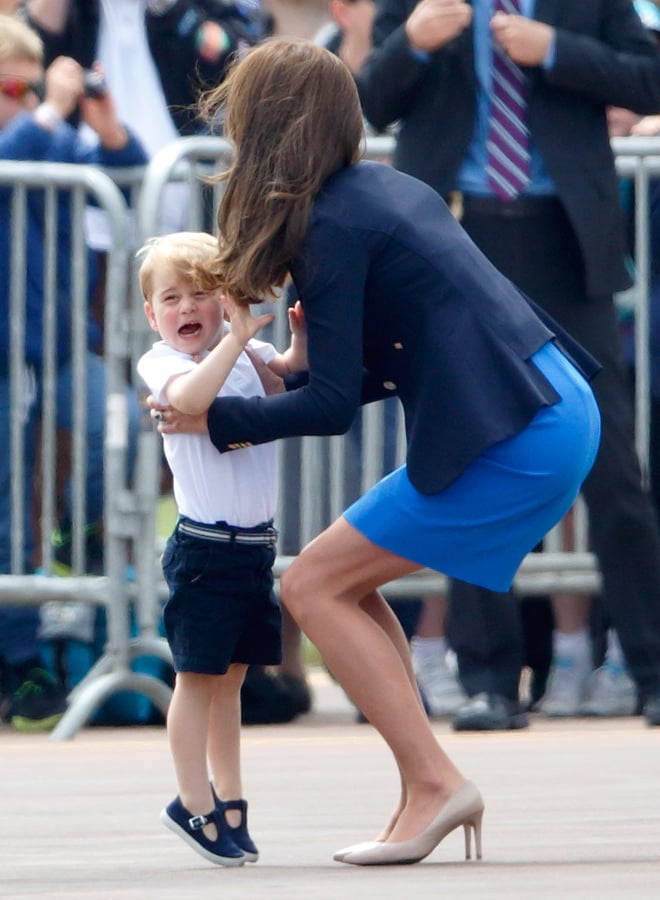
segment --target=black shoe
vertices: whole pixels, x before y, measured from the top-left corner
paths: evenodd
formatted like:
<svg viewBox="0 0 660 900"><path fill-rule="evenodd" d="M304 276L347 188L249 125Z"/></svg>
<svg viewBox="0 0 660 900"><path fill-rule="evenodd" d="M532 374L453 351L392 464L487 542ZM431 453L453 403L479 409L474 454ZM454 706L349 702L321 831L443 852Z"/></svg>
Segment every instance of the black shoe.
<svg viewBox="0 0 660 900"><path fill-rule="evenodd" d="M488 731L522 729L528 727L529 723L527 715L516 702L497 694L480 693L470 698L464 706L460 708L453 719L452 726L455 731Z"/></svg>
<svg viewBox="0 0 660 900"><path fill-rule="evenodd" d="M250 666L241 689L241 701L242 721L243 725L280 724L291 722L299 713L298 706L279 676L270 674L262 666Z"/></svg>
<svg viewBox="0 0 660 900"><path fill-rule="evenodd" d="M256 862L259 857L259 852L248 832L247 823L247 803L244 799L224 801L219 798L211 781L210 785L216 811L216 816L222 816L228 833L231 838L243 853L247 862ZM225 817L226 810L237 810L241 812L241 820L239 826L231 826Z"/></svg>
<svg viewBox="0 0 660 900"><path fill-rule="evenodd" d="M230 867L241 866L247 861L244 853L234 842L230 836L224 814L216 808L205 815L192 815L183 805L178 795L161 813L160 817L163 824L183 839L189 846L206 859L213 863ZM217 836L215 840L208 839L203 831L204 826L213 822L217 830Z"/></svg>
<svg viewBox="0 0 660 900"><path fill-rule="evenodd" d="M655 694L648 698L643 705L643 714L649 726L660 726L660 694Z"/></svg>
<svg viewBox="0 0 660 900"><path fill-rule="evenodd" d="M237 826L233 826L227 823L228 832L235 844L243 851L246 861L251 862L257 862L259 855L258 849L249 834L247 826L247 802L241 798L240 800L218 801L223 811L232 810L239 810L241 813L241 823Z"/></svg>
<svg viewBox="0 0 660 900"><path fill-rule="evenodd" d="M43 669L32 669L23 683L14 695L9 713L9 721L16 730L23 732L51 731L62 717L67 708L66 690Z"/></svg>

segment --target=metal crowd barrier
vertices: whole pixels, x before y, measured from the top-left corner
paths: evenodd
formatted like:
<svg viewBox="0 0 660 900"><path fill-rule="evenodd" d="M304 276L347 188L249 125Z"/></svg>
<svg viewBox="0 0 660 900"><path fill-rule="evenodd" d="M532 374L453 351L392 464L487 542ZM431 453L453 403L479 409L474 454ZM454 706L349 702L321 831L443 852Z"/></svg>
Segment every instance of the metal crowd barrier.
<svg viewBox="0 0 660 900"><path fill-rule="evenodd" d="M142 391L134 363L154 339L145 319L135 277L134 248L161 230L163 196L177 182L184 190L180 228L212 230L221 187L209 185L206 176L225 167L232 153L228 143L216 137L190 137L177 140L156 155L146 169L107 173L91 167L56 164L0 162L0 184L13 188L11 281L12 337L12 417L13 516L25 516L19 489L23 454L19 411L23 400L19 387L26 373L19 349L24 333L25 207L27 190L43 189L46 199L46 248L49 278L44 299L46 310L54 306L56 220L55 193L62 189L71 191L74 215L73 268L74 341L76 364L72 468L74 520L72 577L53 577L53 552L49 537L54 524L54 495L58 465L54 423L52 350L46 353L42 439L41 560L45 574L25 574L20 570L22 529L14 528L12 574L0 575L0 604L42 604L56 599L104 606L109 635L103 656L71 694L69 709L51 736L56 740L71 738L105 700L121 689L143 694L165 713L172 691L161 679L132 671L132 662L143 654L170 660L167 644L158 634L161 604L165 596L156 531L156 510L160 495L161 441L147 417L139 437L136 471L130 485L126 476L127 437L124 392L129 381ZM366 406L347 436L307 437L279 442L280 476L277 520L280 536L276 575L281 574L301 547L339 515L348 503L404 458L405 440L399 401ZM112 234L105 279L105 360L107 368L105 465L104 570L100 576L85 575L85 510L85 381L82 360L87 289L82 217L89 196L107 213ZM634 179L636 192L636 282L632 297L635 308L637 365L636 416L638 449L644 466L648 451L649 420L648 297L648 178L660 175L660 139L623 138L613 142L620 174ZM561 523L546 538L542 552L528 554L515 578L514 591L521 596L556 592L597 593L601 579L594 555L589 551L585 510L577 503L569 544ZM448 583L443 575L425 570L384 586L388 597L405 597L444 593ZM282 303L274 305L275 321L264 337L282 349L289 341ZM372 137L367 140L367 158L388 159L394 146L390 137ZM130 187L135 213L135 235L129 240L128 206L117 184ZM126 575L129 561L135 566L134 580ZM47 334L53 335L52 316L47 314ZM132 637L131 617L138 632Z"/></svg>
<svg viewBox="0 0 660 900"><path fill-rule="evenodd" d="M11 404L10 447L12 528L10 573L0 575L0 603L6 606L45 604L51 602L95 604L105 608L107 636L105 651L91 672L71 692L69 708L53 733L55 740L71 737L106 699L122 689L144 693L165 713L172 691L162 680L130 669L133 657L149 652L166 657L160 641L153 647L140 635L131 641L130 610L127 569L131 542L135 537L135 507L140 495L127 485L128 424L126 402L128 343L127 311L129 256L127 206L119 187L97 167L63 164L1 161L0 185L11 192L11 240L10 263L10 348L9 371ZM91 198L107 215L111 237L105 274L104 349L106 396L97 399L105 407L103 540L104 561L101 575L88 575L85 543L86 509L86 466L88 270L84 226L85 207ZM22 487L25 474L23 421L26 399L24 391L34 375L25 365L22 349L26 331L25 304L28 199L39 191L43 197L45 287L44 291L43 370L39 375L41 385L39 477L33 482L38 486L40 515L37 524L41 537L38 551L41 574L24 573L23 521L33 513L24 501ZM71 330L73 381L70 469L58 446L56 422L57 324L56 296L58 227L57 204L62 191L69 195L71 207ZM71 577L56 577L52 535L57 525L56 495L63 472L69 476L71 487ZM128 180L137 176L126 170Z"/></svg>

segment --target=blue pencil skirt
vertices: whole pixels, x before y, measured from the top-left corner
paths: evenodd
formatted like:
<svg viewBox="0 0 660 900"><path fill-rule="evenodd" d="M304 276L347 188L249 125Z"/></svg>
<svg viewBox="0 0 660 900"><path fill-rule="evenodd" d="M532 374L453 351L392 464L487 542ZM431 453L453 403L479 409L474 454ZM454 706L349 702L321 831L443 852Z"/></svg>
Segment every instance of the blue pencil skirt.
<svg viewBox="0 0 660 900"><path fill-rule="evenodd" d="M405 465L386 476L345 511L344 518L376 545L411 561L458 579L497 591L507 591L522 560L571 507L596 457L600 435L600 417L594 396L586 380L553 343L548 343L531 358L563 398L555 405L542 408L522 432L495 445L478 457L449 487L434 495L421 494L410 482Z"/></svg>

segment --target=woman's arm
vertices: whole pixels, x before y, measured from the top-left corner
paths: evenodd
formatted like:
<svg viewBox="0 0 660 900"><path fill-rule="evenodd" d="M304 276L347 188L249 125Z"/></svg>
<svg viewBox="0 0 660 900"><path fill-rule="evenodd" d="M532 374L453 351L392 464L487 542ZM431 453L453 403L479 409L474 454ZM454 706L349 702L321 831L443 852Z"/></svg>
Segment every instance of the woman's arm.
<svg viewBox="0 0 660 900"><path fill-rule="evenodd" d="M342 434L349 429L360 403L363 371L362 344L362 325L365 287L370 258L368 239L361 234L326 220L313 226L306 243L304 256L292 265L292 274L305 314L309 360L308 384L275 396L247 398L221 397L210 406L208 418L209 434L217 449L223 452L240 443L260 443L290 436Z"/></svg>

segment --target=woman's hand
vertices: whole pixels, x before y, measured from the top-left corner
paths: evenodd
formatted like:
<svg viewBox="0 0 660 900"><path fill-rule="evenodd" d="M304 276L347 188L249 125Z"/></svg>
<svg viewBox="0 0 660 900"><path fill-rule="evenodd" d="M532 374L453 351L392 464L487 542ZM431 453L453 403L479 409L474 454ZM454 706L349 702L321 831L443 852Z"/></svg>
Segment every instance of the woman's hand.
<svg viewBox="0 0 660 900"><path fill-rule="evenodd" d="M170 406L163 406L156 401L153 395L149 395L146 400L152 420L156 423L160 434L174 434L178 433L193 434L208 434L207 411L196 415L185 414Z"/></svg>
<svg viewBox="0 0 660 900"><path fill-rule="evenodd" d="M260 357L253 353L250 349L246 348L245 352L249 357L262 383L266 395L268 396L285 392L286 390L284 383L283 378L276 374Z"/></svg>
<svg viewBox="0 0 660 900"><path fill-rule="evenodd" d="M305 372L309 369L307 350L307 331L303 308L299 300L287 310L291 339L290 347L286 354L289 371L294 372Z"/></svg>

